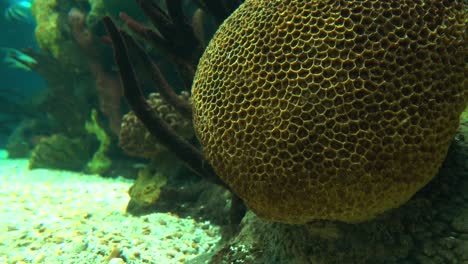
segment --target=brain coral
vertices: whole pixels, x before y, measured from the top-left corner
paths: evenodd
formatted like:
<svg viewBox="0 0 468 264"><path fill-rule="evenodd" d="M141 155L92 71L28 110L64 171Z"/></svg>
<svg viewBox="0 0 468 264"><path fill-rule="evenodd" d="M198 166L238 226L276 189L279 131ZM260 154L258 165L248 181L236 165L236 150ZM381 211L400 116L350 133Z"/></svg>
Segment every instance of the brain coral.
<svg viewBox="0 0 468 264"><path fill-rule="evenodd" d="M200 61L193 86L194 124L206 156L219 176L233 189L258 216L271 220L292 223L304 223L317 219L337 220L353 223L367 220L391 208L397 207L405 202L437 173L459 123L459 117L468 100L465 33L465 9L462 1L403 1L267 0L247 0L219 28Z"/></svg>

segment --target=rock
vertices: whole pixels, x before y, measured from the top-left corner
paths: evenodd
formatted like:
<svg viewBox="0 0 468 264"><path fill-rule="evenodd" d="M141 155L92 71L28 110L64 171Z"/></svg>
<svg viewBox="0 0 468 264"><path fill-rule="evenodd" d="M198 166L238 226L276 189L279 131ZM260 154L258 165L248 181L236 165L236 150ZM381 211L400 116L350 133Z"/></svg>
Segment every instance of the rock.
<svg viewBox="0 0 468 264"><path fill-rule="evenodd" d="M121 258L113 258L111 259L110 259L108 263L111 264L125 264L126 262Z"/></svg>
<svg viewBox="0 0 468 264"><path fill-rule="evenodd" d="M464 233L468 233L468 212L464 212L462 213L456 217L455 217L451 223L452 228L459 232Z"/></svg>
<svg viewBox="0 0 468 264"><path fill-rule="evenodd" d="M417 254L414 256L417 262L417 263L421 263L432 264L433 263L430 257L428 257L422 254Z"/></svg>
<svg viewBox="0 0 468 264"><path fill-rule="evenodd" d="M445 259L449 263L456 263L457 261L457 257L456 257L454 252L447 250L439 249L438 252L439 255Z"/></svg>
<svg viewBox="0 0 468 264"><path fill-rule="evenodd" d="M439 240L439 242L438 242L441 247L447 249L451 249L455 247L460 241L454 237L450 236L449 237L445 237Z"/></svg>
<svg viewBox="0 0 468 264"><path fill-rule="evenodd" d="M468 261L468 241L462 241L455 249L454 251L456 255L458 255L460 260L464 260Z"/></svg>
<svg viewBox="0 0 468 264"><path fill-rule="evenodd" d="M430 257L434 255L434 246L432 241L425 241L423 245L423 246L422 250L425 255Z"/></svg>

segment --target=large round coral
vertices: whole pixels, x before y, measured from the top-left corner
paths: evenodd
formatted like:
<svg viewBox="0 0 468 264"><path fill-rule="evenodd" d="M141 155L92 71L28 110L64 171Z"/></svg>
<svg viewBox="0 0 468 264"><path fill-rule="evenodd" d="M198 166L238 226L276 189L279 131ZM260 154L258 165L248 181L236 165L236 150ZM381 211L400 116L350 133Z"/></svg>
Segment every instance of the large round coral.
<svg viewBox="0 0 468 264"><path fill-rule="evenodd" d="M370 219L388 209L397 207L405 202L434 176L444 159L450 142L457 128L460 114L468 102L465 31L465 8L462 1L414 1L248 0L220 26L201 59L193 86L194 124L207 158L217 173L245 202L259 216L272 220L293 223L303 223L316 219L324 219L357 222Z"/></svg>

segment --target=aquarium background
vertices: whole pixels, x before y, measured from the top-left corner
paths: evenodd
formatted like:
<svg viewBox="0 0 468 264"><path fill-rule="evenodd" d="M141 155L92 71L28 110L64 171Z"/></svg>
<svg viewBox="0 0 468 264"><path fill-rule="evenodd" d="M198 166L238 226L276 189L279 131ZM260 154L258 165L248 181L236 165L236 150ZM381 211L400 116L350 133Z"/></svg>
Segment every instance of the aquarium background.
<svg viewBox="0 0 468 264"><path fill-rule="evenodd" d="M3 49L0 49L0 54L2 62L0 65L0 89L14 91L18 96L10 95L13 100L29 97L42 89L45 89L45 82L35 71L24 71L24 70L8 66L4 61L7 55L8 51ZM2 11L2 15L0 15L0 32L2 32L0 39L0 48L7 48L19 49L31 47L31 48L38 49L34 34L35 23L32 21L23 21L9 20L4 16L4 12L9 6L6 1L0 1L0 10ZM4 148L5 146L9 130L0 133L0 148Z"/></svg>

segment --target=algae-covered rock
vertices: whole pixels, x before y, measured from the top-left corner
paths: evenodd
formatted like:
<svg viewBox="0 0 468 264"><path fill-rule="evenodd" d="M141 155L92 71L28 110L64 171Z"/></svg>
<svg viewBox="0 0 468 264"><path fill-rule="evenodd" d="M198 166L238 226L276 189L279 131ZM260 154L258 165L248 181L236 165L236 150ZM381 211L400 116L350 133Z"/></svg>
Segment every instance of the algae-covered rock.
<svg viewBox="0 0 468 264"><path fill-rule="evenodd" d="M36 122L29 120L24 120L15 128L8 138L7 142L5 147L8 153L8 157L13 159L16 158L25 158L29 157L30 153L32 147L30 143L31 132L36 126Z"/></svg>
<svg viewBox="0 0 468 264"><path fill-rule="evenodd" d="M138 175L136 180L129 190L130 201L127 206L127 212L135 215L139 215L153 211L155 210L155 205L159 200L161 193L161 188L165 186L169 178L172 179L179 173L181 166L180 162L173 153L166 152L164 155L158 155L158 159L154 159L147 165L138 171Z"/></svg>
<svg viewBox="0 0 468 264"><path fill-rule="evenodd" d="M8 158L13 159L21 158L25 158L29 156L30 151L30 147L27 141L21 140L17 140L19 141L9 141L6 145L5 147L8 153Z"/></svg>
<svg viewBox="0 0 468 264"><path fill-rule="evenodd" d="M53 57L61 62L63 66L73 70L74 71L83 71L87 65L87 61L83 59L83 55L80 51L80 49L73 38L71 30L68 21L68 13L74 4L73 1L47 0L36 0L32 2L31 11L36 21L35 36L40 49L47 53L50 53Z"/></svg>
<svg viewBox="0 0 468 264"><path fill-rule="evenodd" d="M131 198L127 210L141 210L145 208L149 207L153 205L157 202L159 198L161 193L161 189L167 182L167 178L165 175L158 171L150 165L148 165L139 171L137 178L135 182L129 190L129 194Z"/></svg>
<svg viewBox="0 0 468 264"><path fill-rule="evenodd" d="M29 169L43 168L79 171L83 168L90 156L88 146L83 140L78 138L72 139L60 134L56 134L49 137L42 138L33 150L29 162Z"/></svg>
<svg viewBox="0 0 468 264"><path fill-rule="evenodd" d="M37 0L32 3L31 11L36 21L37 25L35 31L36 39L40 48L45 51L50 51L56 58L59 53L59 48L58 43L63 41L63 36L60 29L59 13L56 12L58 5L58 0Z"/></svg>

